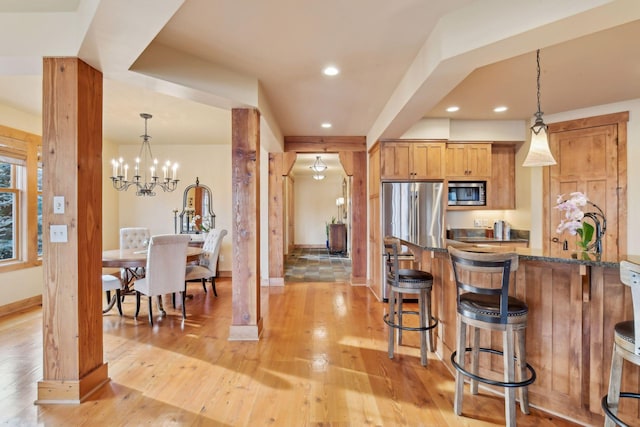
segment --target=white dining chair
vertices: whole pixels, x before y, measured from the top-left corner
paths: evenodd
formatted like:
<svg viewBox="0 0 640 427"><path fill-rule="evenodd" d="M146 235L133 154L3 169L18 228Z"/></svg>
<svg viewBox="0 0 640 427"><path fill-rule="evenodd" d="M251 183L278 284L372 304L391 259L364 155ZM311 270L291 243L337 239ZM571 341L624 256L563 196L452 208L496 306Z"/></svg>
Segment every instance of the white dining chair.
<svg viewBox="0 0 640 427"><path fill-rule="evenodd" d="M141 294L147 295L148 300L149 323L153 326L152 297L180 292L182 296L182 318L186 318L184 285L185 279L185 267L187 250L190 236L185 234L179 235L160 235L152 236L149 243L145 277L137 279L134 283L134 288L136 292L136 309L135 318L139 314Z"/></svg>
<svg viewBox="0 0 640 427"><path fill-rule="evenodd" d="M120 229L119 249L146 249L149 243L151 235L149 228L143 227L124 227ZM128 286L134 278L143 277L145 273L144 268L132 269L122 269L121 273L123 282Z"/></svg>
<svg viewBox="0 0 640 427"><path fill-rule="evenodd" d="M102 274L102 284L103 292L106 292L106 295L108 307L107 309L103 310L103 314L107 312L112 308L111 297L111 291L115 291L115 302L117 306L118 311L121 317L123 315L121 303L121 292L122 284L121 279L113 275L109 274Z"/></svg>
<svg viewBox="0 0 640 427"><path fill-rule="evenodd" d="M224 229L214 229L209 231L203 245L203 252L197 265L188 265L186 269L185 292L186 290L187 282L201 280L205 294L207 292L206 285L206 280L211 279L211 286L215 296L217 296L215 281L217 274L217 268L221 245L224 237L228 231Z"/></svg>

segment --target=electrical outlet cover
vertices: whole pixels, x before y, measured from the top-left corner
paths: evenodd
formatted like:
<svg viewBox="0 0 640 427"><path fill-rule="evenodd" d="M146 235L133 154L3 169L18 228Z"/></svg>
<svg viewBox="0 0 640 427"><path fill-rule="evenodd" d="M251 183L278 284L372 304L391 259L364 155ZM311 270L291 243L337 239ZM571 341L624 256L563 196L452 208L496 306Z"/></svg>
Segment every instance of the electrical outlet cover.
<svg viewBox="0 0 640 427"><path fill-rule="evenodd" d="M55 243L64 243L68 241L67 236L67 225L50 225L50 242Z"/></svg>

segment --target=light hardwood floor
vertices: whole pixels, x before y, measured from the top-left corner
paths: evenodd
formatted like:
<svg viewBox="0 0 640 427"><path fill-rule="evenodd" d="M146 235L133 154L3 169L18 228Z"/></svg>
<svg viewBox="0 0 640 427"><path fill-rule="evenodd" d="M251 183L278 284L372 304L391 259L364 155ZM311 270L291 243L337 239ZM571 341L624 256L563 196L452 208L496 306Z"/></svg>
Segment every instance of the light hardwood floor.
<svg viewBox="0 0 640 427"><path fill-rule="evenodd" d="M7 425L82 426L297 426L320 425L361 426L487 426L504 425L503 398L482 391L477 397L465 394L463 418L453 414L453 377L444 364L432 354L427 368L420 366L418 339L407 333L405 339L410 346L402 346L391 361L386 352L387 331L382 319L385 307L364 287L355 287L342 283L289 283L284 287L262 288L263 336L259 342L231 342L227 340L230 321L231 279L218 279L218 297L204 293L198 284L189 285L195 299L187 301L187 319L182 325L179 306L176 311L165 301L169 316L157 321L152 329L148 324L145 303L137 321L132 318L135 306L133 297L127 297L123 307L126 316L120 318L115 309L104 316L105 359L109 364L110 383L79 405L34 405L37 382L42 379L42 321L40 308L0 318L0 421ZM532 408L532 415L516 414L519 426L568 426L572 424Z"/></svg>

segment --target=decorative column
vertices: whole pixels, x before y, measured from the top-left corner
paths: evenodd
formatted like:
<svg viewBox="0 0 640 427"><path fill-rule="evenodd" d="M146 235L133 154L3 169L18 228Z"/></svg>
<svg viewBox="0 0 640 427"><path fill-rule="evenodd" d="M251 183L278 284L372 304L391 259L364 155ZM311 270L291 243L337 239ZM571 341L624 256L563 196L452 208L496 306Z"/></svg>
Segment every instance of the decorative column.
<svg viewBox="0 0 640 427"><path fill-rule="evenodd" d="M258 340L263 327L260 309L260 183L259 175L260 169L260 113L255 109L232 109L232 250L233 256L232 279L232 324L230 328L229 340Z"/></svg>
<svg viewBox="0 0 640 427"><path fill-rule="evenodd" d="M43 292L43 379L38 384L38 404L57 403L80 403L94 391L109 380L107 364L103 362L103 343L101 265L102 241L102 74L77 58L45 58L43 64L43 252L44 287ZM64 196L63 210L54 212L54 196ZM54 242L51 238L50 228L57 225Z"/></svg>

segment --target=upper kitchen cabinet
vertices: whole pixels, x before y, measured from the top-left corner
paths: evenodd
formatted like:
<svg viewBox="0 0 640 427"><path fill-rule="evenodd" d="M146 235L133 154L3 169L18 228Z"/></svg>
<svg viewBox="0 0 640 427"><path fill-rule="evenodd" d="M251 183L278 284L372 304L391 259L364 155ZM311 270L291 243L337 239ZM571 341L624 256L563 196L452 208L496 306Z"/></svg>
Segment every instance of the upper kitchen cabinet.
<svg viewBox="0 0 640 427"><path fill-rule="evenodd" d="M488 183L487 194L487 204L489 209L515 209L516 205L515 196L515 144L493 144L491 152L492 170L491 179Z"/></svg>
<svg viewBox="0 0 640 427"><path fill-rule="evenodd" d="M484 178L491 178L491 143L448 143L446 146L446 175L449 180L455 179L460 180Z"/></svg>
<svg viewBox="0 0 640 427"><path fill-rule="evenodd" d="M445 161L446 143L437 141L408 141L386 141L382 143L380 161L381 179L386 180L412 180L435 179L444 179L445 175Z"/></svg>

